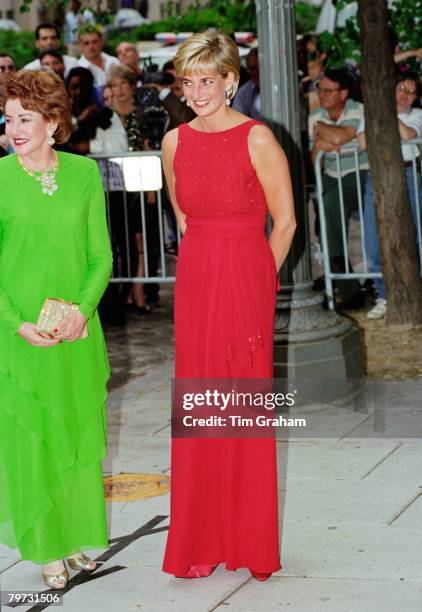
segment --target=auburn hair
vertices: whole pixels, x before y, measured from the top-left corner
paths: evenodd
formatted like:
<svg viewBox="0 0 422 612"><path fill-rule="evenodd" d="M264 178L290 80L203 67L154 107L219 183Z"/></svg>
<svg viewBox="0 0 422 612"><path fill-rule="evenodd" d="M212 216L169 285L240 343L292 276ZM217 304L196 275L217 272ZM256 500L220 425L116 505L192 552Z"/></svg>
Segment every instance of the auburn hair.
<svg viewBox="0 0 422 612"><path fill-rule="evenodd" d="M57 122L57 128L53 135L57 145L67 142L72 132L71 126L72 104L63 82L58 75L49 72L32 70L20 70L8 78L4 86L3 109L8 99L18 99L24 109L38 112L47 120Z"/></svg>

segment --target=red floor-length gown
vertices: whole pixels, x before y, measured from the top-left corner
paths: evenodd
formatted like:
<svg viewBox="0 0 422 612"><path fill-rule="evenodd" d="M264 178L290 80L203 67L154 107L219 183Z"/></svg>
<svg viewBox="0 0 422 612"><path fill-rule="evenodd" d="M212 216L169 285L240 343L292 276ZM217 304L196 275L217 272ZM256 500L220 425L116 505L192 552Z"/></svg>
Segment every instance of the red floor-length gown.
<svg viewBox="0 0 422 612"><path fill-rule="evenodd" d="M180 126L174 165L177 203L186 215L187 229L180 245L175 289L175 378L272 378L273 327L276 291L276 266L264 232L267 209L264 193L251 162L248 146L248 133L257 122L251 120L227 130L216 132L202 132L184 124ZM173 438L172 443L171 470L171 502L170 525L163 567L163 571L176 575L184 575L191 565L208 565L224 563L228 571L243 567L256 572L274 572L280 569L279 550L276 451L274 438L259 439Z"/></svg>

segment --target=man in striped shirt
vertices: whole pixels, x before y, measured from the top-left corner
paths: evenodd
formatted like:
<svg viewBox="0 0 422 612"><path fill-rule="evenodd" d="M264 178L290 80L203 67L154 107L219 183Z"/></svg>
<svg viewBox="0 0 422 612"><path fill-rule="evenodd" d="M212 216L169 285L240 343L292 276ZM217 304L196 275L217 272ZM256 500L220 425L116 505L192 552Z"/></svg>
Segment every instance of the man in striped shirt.
<svg viewBox="0 0 422 612"><path fill-rule="evenodd" d="M311 156L314 162L320 150L325 152L323 176L323 196L327 230L328 247L331 263L331 267L334 272L345 272L345 256L343 244L338 179L342 181L346 230L347 235L350 217L354 211L358 209L358 200L355 161L354 154L340 156L339 174L335 155L328 154L337 152L346 145L357 145L356 136L359 125L363 117L363 105L349 97L351 86L351 78L345 69L332 69L325 72L318 86L318 90L321 106L310 114L308 122ZM344 309L361 307L365 300L358 280L336 281L336 286ZM358 159L361 192L365 183L368 165L366 152L359 152Z"/></svg>

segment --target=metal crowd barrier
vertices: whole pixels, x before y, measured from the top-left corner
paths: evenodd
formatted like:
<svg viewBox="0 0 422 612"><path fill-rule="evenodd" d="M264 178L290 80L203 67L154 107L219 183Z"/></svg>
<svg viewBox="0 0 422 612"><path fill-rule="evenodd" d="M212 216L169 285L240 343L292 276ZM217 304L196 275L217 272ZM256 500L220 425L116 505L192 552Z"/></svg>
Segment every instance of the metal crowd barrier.
<svg viewBox="0 0 422 612"><path fill-rule="evenodd" d="M142 151L137 152L118 153L114 155L99 154L89 156L98 162L102 177L106 200L107 221L114 259L113 273L110 282L117 283L173 283L176 277L171 272L169 262L170 255L166 253L165 226L165 212L168 213L167 229L174 232L175 242L180 243L180 232L175 224L171 227L171 214L164 189L161 151ZM139 263L139 245L136 241L136 234L142 234L142 253L144 265L144 275L139 275L133 271ZM147 203L148 192L156 193L156 204ZM162 204L166 197L167 208Z"/></svg>
<svg viewBox="0 0 422 612"><path fill-rule="evenodd" d="M326 292L329 308L334 311L335 304L333 280L341 280L383 278L382 272L372 272L368 270L368 259L365 247L365 233L363 216L364 212L364 195L361 189L359 161L358 157L361 150L356 146L351 147L347 146L334 153L319 152L315 160L314 166L317 191L317 199L320 222L320 236L323 259ZM345 263L345 272L333 272L331 268L330 255L328 245L326 217L324 205L323 174L323 162L325 158L335 159L336 165L338 197L338 203L340 210L341 233L343 252ZM355 272L350 271L348 238L346 227L346 218L344 204L344 192L342 179L340 175L340 159L346 157L353 157L357 191L357 211L360 233L360 253L363 264L363 271ZM416 228L418 244L419 258L422 274L422 243L421 210L422 203L419 197L418 182L420 186L422 170L422 156L412 160L413 179L415 188L417 221ZM401 144L412 145L418 145L422 153L422 137Z"/></svg>

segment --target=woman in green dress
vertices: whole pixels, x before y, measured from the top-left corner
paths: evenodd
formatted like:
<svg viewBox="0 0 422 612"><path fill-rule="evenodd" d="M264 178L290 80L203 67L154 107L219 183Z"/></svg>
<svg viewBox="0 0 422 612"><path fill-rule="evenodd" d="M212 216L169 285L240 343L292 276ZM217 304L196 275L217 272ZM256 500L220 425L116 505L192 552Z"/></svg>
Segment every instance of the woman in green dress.
<svg viewBox="0 0 422 612"><path fill-rule="evenodd" d="M97 164L88 158L54 151L52 144L65 142L70 135L71 105L64 86L57 76L43 72L23 70L10 77L5 88L6 133L16 153L0 160L0 526L0 541L11 547L18 547L22 558L43 565L44 581L52 588L64 588L69 576L64 563L65 558L72 569L92 570L96 565L81 551L108 546L101 462L105 455L105 418L106 386L109 370L103 335L96 308L108 283L112 261L105 215L104 194ZM38 332L35 324L46 297L59 298L79 304L79 310L67 316L51 335ZM81 338L86 322L88 326L88 338Z"/></svg>

